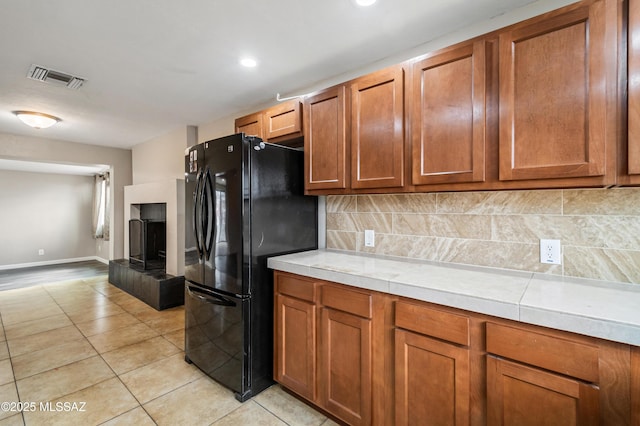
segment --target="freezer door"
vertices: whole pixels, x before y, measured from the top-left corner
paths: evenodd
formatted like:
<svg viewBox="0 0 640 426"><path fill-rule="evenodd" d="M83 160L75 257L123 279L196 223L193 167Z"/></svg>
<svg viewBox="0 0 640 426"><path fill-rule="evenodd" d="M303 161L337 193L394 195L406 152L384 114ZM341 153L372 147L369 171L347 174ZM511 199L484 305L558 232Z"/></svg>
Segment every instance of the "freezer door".
<svg viewBox="0 0 640 426"><path fill-rule="evenodd" d="M192 283L185 282L185 352L187 360L192 362L211 377L235 392L237 398L241 400L250 388L250 383L248 359L245 353L245 326L249 313L249 300L230 297L203 288Z"/></svg>

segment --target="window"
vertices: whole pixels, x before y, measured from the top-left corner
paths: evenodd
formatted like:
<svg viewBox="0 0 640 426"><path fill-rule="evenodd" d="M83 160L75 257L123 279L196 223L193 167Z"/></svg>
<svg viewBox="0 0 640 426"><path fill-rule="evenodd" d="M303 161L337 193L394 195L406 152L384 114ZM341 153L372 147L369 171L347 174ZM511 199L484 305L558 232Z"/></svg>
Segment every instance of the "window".
<svg viewBox="0 0 640 426"><path fill-rule="evenodd" d="M110 177L109 172L107 172L95 176L94 198L93 209L93 230L94 238L102 238L109 241L109 223L110 219L109 215L110 207Z"/></svg>

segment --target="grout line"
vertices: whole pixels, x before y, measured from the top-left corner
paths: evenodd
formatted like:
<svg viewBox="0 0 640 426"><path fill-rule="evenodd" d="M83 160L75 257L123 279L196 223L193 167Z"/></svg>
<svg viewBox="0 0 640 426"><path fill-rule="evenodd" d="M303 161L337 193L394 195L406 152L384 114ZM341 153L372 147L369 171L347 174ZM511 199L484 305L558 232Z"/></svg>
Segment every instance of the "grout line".
<svg viewBox="0 0 640 426"><path fill-rule="evenodd" d="M17 402L21 401L19 390L17 384L17 380L15 376L15 370L13 364L13 358L11 355L6 334L4 327L4 323L0 313L0 325L2 328L5 340L4 343L6 347L9 361L12 370L13 384L17 397ZM23 411L21 410L20 415L22 419L23 425L26 424ZM12 415L5 418L6 419L10 418L15 416Z"/></svg>
<svg viewBox="0 0 640 426"><path fill-rule="evenodd" d="M122 380L121 376L113 369L98 350L77 326L80 323L98 320L105 317L97 318L90 320L78 322L74 321L60 304L58 300L52 292L44 286L40 285L46 293L46 297L50 298L52 302L56 305L79 333L83 337L71 340L84 340L90 345L95 352L95 354L88 357L73 361L69 363L46 370L20 379L20 380L35 376L39 374L46 373L52 370L70 365L95 357L99 357L113 374L113 376L81 388L75 390L67 394L55 397L54 400L59 400L67 396L87 389L115 378L120 382L138 404L138 407L143 409L148 416L153 420L153 418L146 410L142 404L138 399ZM151 328L147 323L125 309L115 302L111 302L123 309L123 311L136 318L139 323L145 325L153 330L158 335L114 349L117 350L131 345L149 340L157 337L161 337L174 347L177 347L172 342L165 338L161 332ZM13 367L13 358L10 352L7 338L3 322L0 314L0 324L5 335L5 345L6 345L12 370L13 382L19 402L21 400L17 384L17 381ZM89 283L84 283L85 288L88 288L95 293L103 297L104 299L109 300L109 296L101 292ZM117 414L114 418L119 416L136 408L136 407L131 410ZM25 423L24 414L21 412L23 423ZM168 358L166 357L153 362L156 362ZM46 330L41 333L49 332L53 330ZM141 368L151 364L146 364L138 368ZM116 314L108 315L106 317L115 316ZM67 327L69 326L62 326L55 329ZM39 334L38 332L31 335ZM180 347L176 349L180 351ZM36 320L40 320L40 318L35 319ZM129 297L133 298L135 297L131 296ZM170 355L174 356L175 354Z"/></svg>

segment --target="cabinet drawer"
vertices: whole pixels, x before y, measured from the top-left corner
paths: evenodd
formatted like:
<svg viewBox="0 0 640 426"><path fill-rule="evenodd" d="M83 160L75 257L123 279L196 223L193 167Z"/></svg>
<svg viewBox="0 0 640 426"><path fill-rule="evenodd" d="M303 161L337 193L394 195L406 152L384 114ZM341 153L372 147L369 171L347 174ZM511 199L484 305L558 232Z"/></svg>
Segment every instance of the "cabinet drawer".
<svg viewBox="0 0 640 426"><path fill-rule="evenodd" d="M275 291L282 294L306 301L315 302L316 298L316 282L309 280L303 279L297 276L282 274L276 274L276 286Z"/></svg>
<svg viewBox="0 0 640 426"><path fill-rule="evenodd" d="M326 285L322 287L322 305L366 318L372 318L372 295L370 294L339 287Z"/></svg>
<svg viewBox="0 0 640 426"><path fill-rule="evenodd" d="M488 322L486 326L487 346L487 352L529 364L594 383L599 382L598 348L587 344L531 331Z"/></svg>
<svg viewBox="0 0 640 426"><path fill-rule="evenodd" d="M452 313L424 306L403 302L396 302L395 325L398 327L436 338L467 346L469 345L469 318L465 316Z"/></svg>

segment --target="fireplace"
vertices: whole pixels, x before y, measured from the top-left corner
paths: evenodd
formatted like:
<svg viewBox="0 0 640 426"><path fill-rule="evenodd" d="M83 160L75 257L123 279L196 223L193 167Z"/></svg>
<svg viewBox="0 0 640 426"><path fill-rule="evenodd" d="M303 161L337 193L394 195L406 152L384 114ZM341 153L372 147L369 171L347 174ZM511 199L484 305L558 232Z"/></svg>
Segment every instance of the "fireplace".
<svg viewBox="0 0 640 426"><path fill-rule="evenodd" d="M165 269L166 261L166 222L162 221L154 221L138 219L131 219L129 222L129 259L130 263L140 266L144 269Z"/></svg>
<svg viewBox="0 0 640 426"><path fill-rule="evenodd" d="M109 282L158 310L170 308L184 304L184 205L184 179L175 179L164 182L151 182L124 187L124 213L125 227L125 237L124 258L109 260ZM146 247L148 253L157 253L159 259L151 260L147 257L147 270L142 263L136 261L137 255ZM144 241L151 238L153 242L150 248L145 246ZM161 269L149 269L157 264L156 260L162 263ZM146 239L139 237L146 227Z"/></svg>
<svg viewBox="0 0 640 426"><path fill-rule="evenodd" d="M129 261L132 265L146 269L156 269L164 271L166 267L166 203L148 203L146 204L131 204L131 218L129 221Z"/></svg>

